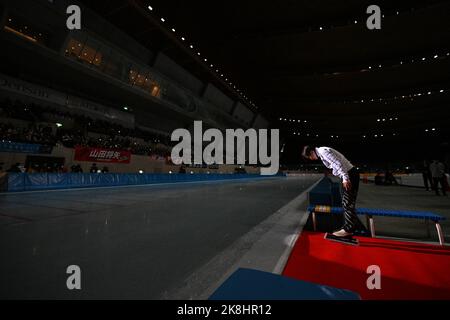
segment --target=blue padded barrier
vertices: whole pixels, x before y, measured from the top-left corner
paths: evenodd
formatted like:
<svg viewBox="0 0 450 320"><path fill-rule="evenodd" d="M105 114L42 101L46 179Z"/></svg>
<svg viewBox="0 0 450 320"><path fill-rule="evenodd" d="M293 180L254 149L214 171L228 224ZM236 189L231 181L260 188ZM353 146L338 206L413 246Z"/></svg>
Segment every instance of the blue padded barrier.
<svg viewBox="0 0 450 320"><path fill-rule="evenodd" d="M209 300L360 300L360 296L356 293L351 291L313 283L304 281L266 272L249 269L240 268L235 272L210 296Z"/></svg>
<svg viewBox="0 0 450 320"><path fill-rule="evenodd" d="M409 218L416 219L422 219L427 220L438 221L445 220L445 218L437 214L430 212L417 211L395 210L378 209L370 208L357 208L356 213L360 215L380 216L393 217ZM343 214L343 207L331 207L329 213L334 214ZM313 211L317 208L313 205L308 206L308 213Z"/></svg>
<svg viewBox="0 0 450 320"><path fill-rule="evenodd" d="M165 183L204 181L214 181L243 179L252 179L267 178L271 176L263 176L256 174L160 174L131 174L109 173L39 173L32 174L23 173L8 173L8 191L28 191L39 190L62 189L88 187L123 186L126 185L139 185ZM285 177L285 174L279 174L278 177Z"/></svg>

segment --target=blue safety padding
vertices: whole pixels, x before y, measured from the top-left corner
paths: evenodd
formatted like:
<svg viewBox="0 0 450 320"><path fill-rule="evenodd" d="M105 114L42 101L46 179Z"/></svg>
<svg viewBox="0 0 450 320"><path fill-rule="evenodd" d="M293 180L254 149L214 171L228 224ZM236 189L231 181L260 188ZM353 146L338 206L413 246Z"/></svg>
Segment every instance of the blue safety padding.
<svg viewBox="0 0 450 320"><path fill-rule="evenodd" d="M434 213L430 212L417 211L397 210L382 209L366 208L357 208L356 213L360 215L382 216L391 217L400 217L405 218L420 219L431 220L436 221L445 220L446 218ZM331 214L343 214L343 208L341 207L331 207ZM314 211L315 206L311 204L308 208L308 212Z"/></svg>
<svg viewBox="0 0 450 320"><path fill-rule="evenodd" d="M209 300L360 300L360 296L356 293L351 291L313 283L294 279L283 276L256 270L241 268L235 272L210 296Z"/></svg>
<svg viewBox="0 0 450 320"><path fill-rule="evenodd" d="M24 173L8 173L8 191L28 191L39 190L62 189L86 187L96 187L152 184L203 181L212 181L242 179L257 179L267 177L256 174L148 174L104 173L36 173L32 174ZM286 176L282 174L278 176Z"/></svg>

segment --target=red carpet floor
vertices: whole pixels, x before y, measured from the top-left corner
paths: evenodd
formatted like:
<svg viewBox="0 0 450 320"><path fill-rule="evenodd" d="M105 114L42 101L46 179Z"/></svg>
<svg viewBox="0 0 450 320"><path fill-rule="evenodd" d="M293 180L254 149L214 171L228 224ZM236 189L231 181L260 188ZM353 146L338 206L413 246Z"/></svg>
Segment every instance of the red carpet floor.
<svg viewBox="0 0 450 320"><path fill-rule="evenodd" d="M446 247L388 240L359 237L360 245L356 246L342 244L323 239L324 234L304 231L294 247L283 274L298 279L350 290L357 292L364 299L380 299L384 300L399 299L450 299L450 248ZM367 268L372 265L378 265L381 270L381 289L368 290L366 283L371 274L367 274Z"/></svg>

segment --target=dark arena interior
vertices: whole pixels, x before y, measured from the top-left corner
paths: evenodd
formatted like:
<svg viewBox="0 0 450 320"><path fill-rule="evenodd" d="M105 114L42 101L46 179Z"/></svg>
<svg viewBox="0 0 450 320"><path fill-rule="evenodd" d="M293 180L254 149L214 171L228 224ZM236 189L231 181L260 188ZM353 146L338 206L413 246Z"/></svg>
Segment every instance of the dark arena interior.
<svg viewBox="0 0 450 320"><path fill-rule="evenodd" d="M229 314L257 317L276 313L276 301L331 300L450 300L450 217L449 180L450 158L450 1L438 0L254 1L108 0L0 0L0 300L166 300L184 302L169 306L173 316L219 316L213 301L236 301L237 305L229 305ZM237 307L248 301L267 301L247 307ZM193 308L190 303L201 300L203 307Z"/></svg>

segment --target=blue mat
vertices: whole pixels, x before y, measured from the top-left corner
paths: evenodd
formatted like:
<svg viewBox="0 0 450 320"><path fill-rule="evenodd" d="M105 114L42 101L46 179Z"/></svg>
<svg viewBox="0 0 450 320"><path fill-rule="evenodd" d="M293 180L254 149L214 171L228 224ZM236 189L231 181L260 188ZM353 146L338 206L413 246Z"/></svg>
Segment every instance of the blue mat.
<svg viewBox="0 0 450 320"><path fill-rule="evenodd" d="M266 272L249 269L240 268L229 277L211 296L208 300L359 300L360 296L352 291L321 285L294 279Z"/></svg>

